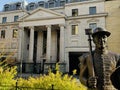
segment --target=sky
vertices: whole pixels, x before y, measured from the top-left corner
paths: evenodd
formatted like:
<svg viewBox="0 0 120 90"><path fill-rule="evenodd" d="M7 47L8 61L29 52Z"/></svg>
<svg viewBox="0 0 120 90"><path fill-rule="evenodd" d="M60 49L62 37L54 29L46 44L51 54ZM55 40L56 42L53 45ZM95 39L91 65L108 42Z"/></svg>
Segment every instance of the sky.
<svg viewBox="0 0 120 90"><path fill-rule="evenodd" d="M14 2L20 1L24 1L22 0L0 0L0 11L2 11L4 5L7 4ZM41 0L25 0L28 2L34 2L39 1Z"/></svg>

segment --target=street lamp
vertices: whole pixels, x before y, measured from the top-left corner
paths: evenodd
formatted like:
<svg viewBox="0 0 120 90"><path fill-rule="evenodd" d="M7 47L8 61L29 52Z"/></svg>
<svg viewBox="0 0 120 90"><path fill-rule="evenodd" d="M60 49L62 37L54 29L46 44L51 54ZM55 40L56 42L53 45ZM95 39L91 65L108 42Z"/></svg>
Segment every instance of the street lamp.
<svg viewBox="0 0 120 90"><path fill-rule="evenodd" d="M23 31L19 33L21 33L22 34L20 38L22 38L21 43L21 54L20 67L20 75L22 78L22 73L23 63L22 59L23 61L23 47L22 49L23 45L22 40L24 39L23 30L24 32L24 17L22 20L23 25L22 28ZM23 0L21 2L22 7L21 5L21 7L22 13L23 11L23 17L26 12L28 14L30 15L30 14L25 8L25 1Z"/></svg>
<svg viewBox="0 0 120 90"><path fill-rule="evenodd" d="M92 38L91 40L92 33L92 29L90 28L86 29L85 30L85 34L88 35L89 48L91 60L91 63L90 63L92 67L92 71L93 77L95 76L94 63L94 59L92 51Z"/></svg>

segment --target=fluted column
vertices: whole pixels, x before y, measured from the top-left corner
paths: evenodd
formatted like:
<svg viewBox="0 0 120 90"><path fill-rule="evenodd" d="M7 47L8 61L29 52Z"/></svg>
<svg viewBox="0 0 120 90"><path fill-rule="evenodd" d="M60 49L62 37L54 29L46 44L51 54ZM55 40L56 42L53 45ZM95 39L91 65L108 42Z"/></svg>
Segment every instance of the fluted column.
<svg viewBox="0 0 120 90"><path fill-rule="evenodd" d="M60 56L59 54L60 57L59 58L62 63L64 60L64 48L65 50L64 46L65 48L64 43L64 36L65 38L64 31L64 25L59 25L60 27Z"/></svg>
<svg viewBox="0 0 120 90"><path fill-rule="evenodd" d="M47 61L50 61L51 53L51 25L47 25L46 28L47 26L47 53L46 58L47 56Z"/></svg>
<svg viewBox="0 0 120 90"><path fill-rule="evenodd" d="M34 45L34 27L30 27L30 35L29 48L29 62L33 62L33 57Z"/></svg>

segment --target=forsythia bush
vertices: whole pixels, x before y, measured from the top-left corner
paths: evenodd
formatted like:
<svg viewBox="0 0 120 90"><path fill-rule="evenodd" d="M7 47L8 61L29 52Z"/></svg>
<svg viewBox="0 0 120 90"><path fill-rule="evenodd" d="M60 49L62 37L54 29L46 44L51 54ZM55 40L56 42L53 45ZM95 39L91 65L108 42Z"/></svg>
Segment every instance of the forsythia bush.
<svg viewBox="0 0 120 90"><path fill-rule="evenodd" d="M29 77L28 80L27 80L20 78L18 81L18 86L23 87L28 87L37 88L35 89L40 88L39 90L52 90L52 86L53 86L53 90L86 90L86 86L85 88L82 84L78 83L76 79L71 76L70 76L67 74L63 75L58 69L58 67L57 65L56 72L57 73L52 73L51 70L49 70L49 74L47 75L41 75L40 77L32 78L34 77ZM34 89L30 89L28 90L32 90ZM74 73L75 75L75 72Z"/></svg>
<svg viewBox="0 0 120 90"><path fill-rule="evenodd" d="M82 86L82 84L78 83L75 77L74 79L73 77L68 75L68 74L63 75L59 70L59 66L57 64L56 69L56 73L52 73L50 69L48 75L41 75L38 77L29 77L28 79L20 78L16 78L15 80L16 72L17 74L16 69L15 67L8 68L7 66L7 68L3 67L0 66L0 85L6 85L6 87L4 87L0 86L0 90L52 90L52 86L53 88L53 90L86 90L86 87ZM12 87L7 87L7 85L11 86ZM76 71L72 72L75 74ZM16 86L16 82L17 84L17 89Z"/></svg>
<svg viewBox="0 0 120 90"><path fill-rule="evenodd" d="M10 90L11 89L12 90L14 87L16 83L16 80L14 78L17 72L16 71L16 67L10 67L12 68L5 66L0 66L0 90Z"/></svg>

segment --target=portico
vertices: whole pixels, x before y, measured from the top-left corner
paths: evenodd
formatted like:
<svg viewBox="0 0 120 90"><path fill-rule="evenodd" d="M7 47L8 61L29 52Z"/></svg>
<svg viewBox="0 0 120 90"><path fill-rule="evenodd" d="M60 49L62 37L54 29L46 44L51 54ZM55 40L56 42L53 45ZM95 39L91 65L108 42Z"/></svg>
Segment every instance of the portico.
<svg viewBox="0 0 120 90"><path fill-rule="evenodd" d="M55 63L59 61L60 62L65 62L64 59L64 51L65 43L64 45L65 36L64 38L65 24L64 15L52 11L47 9L47 10L42 8L38 8L38 9L30 13L32 14L28 15L25 15L25 17L21 18L20 28L21 27L25 29L21 30L21 35L20 33L21 40L18 41L22 43L19 47L19 52L18 56L19 60L23 60L23 62L32 63L42 63L44 59L47 62L45 63L55 62ZM44 15L48 15L50 17L48 17ZM24 21L24 22L21 21L25 20Z"/></svg>
<svg viewBox="0 0 120 90"><path fill-rule="evenodd" d="M34 50L35 45L34 40L35 42L35 32L37 32L37 42L36 49L37 47L36 54L37 52L36 59L39 63L39 60L43 59L42 58L46 59L47 62L52 62L49 60L53 60L51 61L56 62L58 58L61 61L59 62L63 62L64 60L64 25L46 25L45 27L44 25L44 30L40 30L36 29L40 27L41 26L37 27L39 26L35 27L36 26L29 27L30 35L28 39L29 41L28 45L29 47L28 58L28 62L33 62L35 50ZM45 39L46 37L46 41L42 41L45 40L44 37ZM46 35L44 34L46 31ZM44 47L45 49L45 50L43 49ZM26 32L25 30L24 32Z"/></svg>

